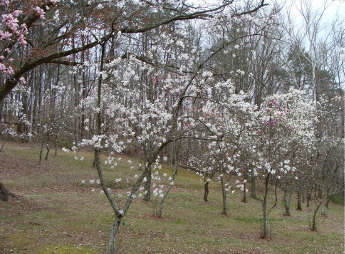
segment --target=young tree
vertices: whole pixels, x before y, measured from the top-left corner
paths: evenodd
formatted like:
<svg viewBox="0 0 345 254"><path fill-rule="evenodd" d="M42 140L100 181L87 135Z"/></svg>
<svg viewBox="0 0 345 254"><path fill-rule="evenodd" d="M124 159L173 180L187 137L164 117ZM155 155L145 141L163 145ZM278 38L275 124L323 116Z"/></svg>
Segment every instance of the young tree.
<svg viewBox="0 0 345 254"><path fill-rule="evenodd" d="M344 177L343 172L344 159L342 155L344 136L342 121L343 115L343 105L339 104L343 101L343 96L339 96L328 98L325 96L320 96L317 113L319 122L318 121L317 126L322 128L317 129L316 144L317 151L313 161L311 179L314 186L314 198L316 202L312 217L311 230L316 231L317 230L316 217L320 207L324 206L322 211L325 215L326 205L332 195L340 193L344 191L343 178Z"/></svg>
<svg viewBox="0 0 345 254"><path fill-rule="evenodd" d="M269 238L271 233L269 228L268 219L270 213L277 203L277 190L278 184L283 178L286 182L290 176L289 172L299 171L295 165L300 159L298 156L292 157L291 145L297 142L305 148L311 150L314 145L314 139L313 128L315 113L315 108L303 98L303 92L296 90L291 90L289 94L276 95L266 98L265 103L265 107L260 110L258 114L258 128L257 137L259 145L255 149L257 154L255 174L257 175L257 179L261 181L264 185L264 191L260 200L262 205L263 219L263 238ZM272 206L269 208L269 198L273 186L274 200Z"/></svg>

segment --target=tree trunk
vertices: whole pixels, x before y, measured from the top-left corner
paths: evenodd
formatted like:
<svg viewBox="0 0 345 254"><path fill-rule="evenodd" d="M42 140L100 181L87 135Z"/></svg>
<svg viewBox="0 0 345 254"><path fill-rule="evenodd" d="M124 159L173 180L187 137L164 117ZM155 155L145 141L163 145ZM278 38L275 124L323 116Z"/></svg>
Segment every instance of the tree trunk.
<svg viewBox="0 0 345 254"><path fill-rule="evenodd" d="M10 194L5 185L1 182L0 183L0 200L7 202L9 198Z"/></svg>
<svg viewBox="0 0 345 254"><path fill-rule="evenodd" d="M150 170L149 168L146 176L147 180L145 183L145 192L144 199L145 201L149 201L151 197L151 178L152 180L151 171L151 167Z"/></svg>
<svg viewBox="0 0 345 254"><path fill-rule="evenodd" d="M45 160L48 160L48 158L50 150L49 146L46 147L47 152L46 153Z"/></svg>
<svg viewBox="0 0 345 254"><path fill-rule="evenodd" d="M58 156L57 155L58 146L57 141L58 141L58 137L56 134L55 138L55 142L54 149L55 147L54 157Z"/></svg>
<svg viewBox="0 0 345 254"><path fill-rule="evenodd" d="M207 181L205 182L204 183L204 201L207 202L208 201L209 187L208 189L209 182Z"/></svg>
<svg viewBox="0 0 345 254"><path fill-rule="evenodd" d="M3 141L1 145L0 152L4 152L4 148L6 141Z"/></svg>
<svg viewBox="0 0 345 254"><path fill-rule="evenodd" d="M223 177L221 177L222 192L223 202L223 214L226 215L227 215L227 209L226 198L226 194L225 185Z"/></svg>
<svg viewBox="0 0 345 254"><path fill-rule="evenodd" d="M242 202L247 203L247 198L246 187L246 183L244 183L243 197Z"/></svg>
<svg viewBox="0 0 345 254"><path fill-rule="evenodd" d="M164 199L164 197L160 200L158 209L156 214L158 218L161 218L162 217L163 207L165 197Z"/></svg>
<svg viewBox="0 0 345 254"><path fill-rule="evenodd" d="M284 190L284 205L285 211L284 215L289 216L290 216L290 204L292 193L292 191Z"/></svg>
<svg viewBox="0 0 345 254"><path fill-rule="evenodd" d="M319 209L322 203L323 202L319 202L319 203L315 209L313 215L312 219L312 223L311 230L313 231L317 231L316 220L316 216Z"/></svg>
<svg viewBox="0 0 345 254"><path fill-rule="evenodd" d="M302 211L301 200L301 194L299 190L297 193L297 206L296 210Z"/></svg>
<svg viewBox="0 0 345 254"><path fill-rule="evenodd" d="M50 135L48 133L46 148L47 152L46 153L45 160L48 160L49 153L50 151L50 147L49 143L50 139Z"/></svg>
<svg viewBox="0 0 345 254"><path fill-rule="evenodd" d="M318 192L318 198L321 199L322 199L323 194L322 189L319 189Z"/></svg>
<svg viewBox="0 0 345 254"><path fill-rule="evenodd" d="M30 107L30 118L29 133L28 138L29 136L28 142L30 143L32 138L33 126L34 118L33 120L34 116L34 111L35 101L36 99L34 97L34 89L33 86L30 90L30 96L31 100ZM32 77L35 75L31 75L30 81L30 85L31 83Z"/></svg>
<svg viewBox="0 0 345 254"><path fill-rule="evenodd" d="M330 191L328 188L326 191L326 197L325 195L326 199L325 208L328 208L330 197L329 193Z"/></svg>
<svg viewBox="0 0 345 254"><path fill-rule="evenodd" d="M174 184L175 176L177 175L178 167L178 161L177 154L176 141L174 141L174 163L175 161L174 167L174 171L173 173L171 182L170 182L165 194L164 194L163 198L161 198L158 211L157 214L157 215L160 219L162 217L163 207L164 202L166 198Z"/></svg>
<svg viewBox="0 0 345 254"><path fill-rule="evenodd" d="M306 207L309 207L310 205L311 197L311 193L310 191L307 195L307 202Z"/></svg>
<svg viewBox="0 0 345 254"><path fill-rule="evenodd" d="M328 196L329 191L327 189L327 195L325 204L322 208L321 211L321 215L327 216L326 215L326 211L328 207L330 198L329 194Z"/></svg>
<svg viewBox="0 0 345 254"><path fill-rule="evenodd" d="M268 219L267 202L268 194L269 190L270 174L267 174L265 181L265 191L264 196L262 202L262 206L263 224L263 233L262 237L265 238L270 238L271 236L271 234L268 223Z"/></svg>
<svg viewBox="0 0 345 254"><path fill-rule="evenodd" d="M44 145L44 138L42 137L41 145L40 150L39 160L39 164L41 164L42 160L43 149Z"/></svg>
<svg viewBox="0 0 345 254"><path fill-rule="evenodd" d="M251 198L256 199L257 199L256 192L256 187L255 176L253 175L252 174L250 178L251 184Z"/></svg>
<svg viewBox="0 0 345 254"><path fill-rule="evenodd" d="M162 217L163 208L164 202L171 189L173 185L169 185L169 186L166 192L163 197L160 201L159 206L157 213L157 217L160 218Z"/></svg>
<svg viewBox="0 0 345 254"><path fill-rule="evenodd" d="M109 236L108 245L108 254L114 254L116 253L115 238L117 232L121 222L121 217L117 216L111 228Z"/></svg>
<svg viewBox="0 0 345 254"><path fill-rule="evenodd" d="M325 206L328 210L329 206L329 205L331 197L327 198L325 205Z"/></svg>
<svg viewBox="0 0 345 254"><path fill-rule="evenodd" d="M263 203L263 238L270 238L270 233L268 221L267 209L266 204L264 205Z"/></svg>

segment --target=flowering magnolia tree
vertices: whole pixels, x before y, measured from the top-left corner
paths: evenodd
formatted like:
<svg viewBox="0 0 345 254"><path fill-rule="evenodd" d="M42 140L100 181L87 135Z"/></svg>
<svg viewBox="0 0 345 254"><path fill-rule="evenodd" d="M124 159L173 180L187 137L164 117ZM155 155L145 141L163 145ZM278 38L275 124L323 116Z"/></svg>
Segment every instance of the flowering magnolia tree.
<svg viewBox="0 0 345 254"><path fill-rule="evenodd" d="M259 199L262 205L263 221L263 237L266 238L270 237L270 231L268 221L269 215L272 210L277 204L277 187L280 182L283 186L287 180L290 184L294 184L288 180L298 180L297 176L293 177L293 175L301 170L298 166L303 159L304 154L292 149L296 148L296 142L303 149L312 153L315 140L314 132L315 110L314 106L304 98L303 92L296 90L291 90L288 94L276 95L267 98L264 103L262 109L257 114L257 125L256 123L257 132L253 139L255 146L252 150L253 152L253 173L256 177L258 181L262 182L264 186L264 190L262 195ZM273 203L269 207L269 198L273 191Z"/></svg>
<svg viewBox="0 0 345 254"><path fill-rule="evenodd" d="M308 179L312 184L311 192L316 202L312 217L311 230L316 232L317 228L316 216L321 206L322 208L321 213L325 216L328 203L332 195L344 192L344 174L343 170L344 164L344 160L340 154L343 154L344 136L344 126L343 122L344 116L344 110L343 97L339 96L329 97L325 95L321 95L319 100L317 103L317 124L315 128L316 134L316 139L315 143L316 151L310 163Z"/></svg>
<svg viewBox="0 0 345 254"><path fill-rule="evenodd" d="M212 73L202 69L206 62L225 47L222 46L203 60L198 56L203 54L195 49L191 51L187 50L182 41L177 41L174 49L166 45L169 41L174 42L172 35L163 31L154 40L157 44L149 51L145 52L140 56L128 51L124 55L105 61L106 53L109 49L105 41L101 46L101 60L99 67L97 91L82 103L97 115L96 128L96 135L89 140L83 140L82 145L92 145L95 149L95 161L101 185L116 215L116 219L111 230L109 241L109 250L114 251L114 236L123 217L126 213L140 185L144 181L145 191L145 201L150 199L152 175L152 167L160 154L170 143L183 139L193 139L207 141L212 141L209 149L217 148L212 155L224 157L219 166L219 171L229 174L228 155L231 146L221 141L224 133L230 133L227 140L231 140L232 131L240 132L236 126L242 117L238 116L241 112L246 113L250 107L249 103L244 102L245 94L234 94L234 89L229 81L214 84ZM120 209L115 203L107 190L103 177L99 159L99 154L102 149L112 149L118 153L130 147L143 155L143 171L136 181L125 205ZM226 192L229 188L225 176L221 173L220 180L222 184L224 201L226 201ZM173 61L163 56L168 56L175 50L180 52ZM117 40L121 40L122 35L118 34ZM229 127L228 121L235 123ZM212 97L215 91L218 97ZM221 95L221 101L216 99ZM228 130L232 128L237 130Z"/></svg>
<svg viewBox="0 0 345 254"><path fill-rule="evenodd" d="M162 59L159 64L146 58L155 59L170 53L171 49L165 47L163 43L172 39L172 36L163 32L156 39L158 46L144 56L138 56L127 52L126 56L117 57L105 64L105 58L108 48L106 43L102 44L102 52L101 61L99 65L98 86L94 96L90 96L84 103L86 107L97 115L96 127L97 133L89 140L83 140L81 144L94 146L96 166L102 188L110 203L116 216L109 238L109 249L112 254L115 250L114 245L114 237L122 219L128 210L133 198L143 182L145 190L145 200L150 200L151 187L152 177L152 170L160 154L168 145L181 139L206 139L210 136L206 132L200 136L200 130L210 129L210 125L206 120L195 119L198 113L190 110L193 100L199 100L202 111L207 111L210 104L197 94L210 90L210 73L202 71L202 67L209 58L201 61L196 50L192 51L188 54L184 53L185 48L182 42L177 41L176 46L183 52L175 59L178 62L187 64L172 72L170 65ZM101 149L110 149L118 153L131 148L140 152L143 156L143 171L134 184L126 202L122 209L115 203L107 188L103 176L99 156ZM165 194L158 192L162 202L166 198L169 188ZM177 159L175 159L175 168L172 178L176 175L176 167ZM163 48L159 48L159 41L163 44Z"/></svg>
<svg viewBox="0 0 345 254"><path fill-rule="evenodd" d="M244 139L252 134L250 130L253 112L250 103L246 102L248 96L242 92L236 95L234 85L229 81L225 82L219 82L212 86L212 89L206 89L202 93L207 102L202 109L202 113L194 119L205 126L209 137L214 138L203 145L205 152L201 154L199 150L194 157L189 160L189 165L193 168L198 169L198 173L204 177L204 184L205 188L204 195L204 200L207 201L208 188L208 184L215 175L217 180L220 182L222 188L223 204L223 214L227 214L227 192L231 191L233 194L238 187L242 191L246 192L244 185L246 180L242 179L243 173L243 163L239 160ZM230 178L231 174L237 176L236 186L230 186Z"/></svg>

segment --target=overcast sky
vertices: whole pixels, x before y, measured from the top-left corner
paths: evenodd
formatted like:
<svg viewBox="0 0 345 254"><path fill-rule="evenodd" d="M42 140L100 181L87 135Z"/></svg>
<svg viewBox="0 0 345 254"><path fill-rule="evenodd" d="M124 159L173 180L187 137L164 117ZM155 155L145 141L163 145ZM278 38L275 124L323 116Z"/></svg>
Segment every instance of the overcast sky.
<svg viewBox="0 0 345 254"><path fill-rule="evenodd" d="M324 21L330 21L336 16L334 15L339 15L340 18L344 19L345 17L345 1L343 0L342 1L338 0L330 0L326 1L322 0L303 0L308 3L314 11L319 10L323 8L325 2L326 2L327 8L324 14ZM278 0L278 2L284 4L287 8L292 7L292 10L297 14L295 15L299 15L298 9L299 11L301 4L301 0ZM265 0L269 3L276 1L274 0Z"/></svg>
<svg viewBox="0 0 345 254"><path fill-rule="evenodd" d="M326 0L327 4L329 5L325 14L325 19L331 19L337 14L343 19L345 19L345 0ZM300 2L305 0L266 0L266 3L273 4L271 3L277 2L283 4L287 7L293 6L292 7L297 15L300 4ZM198 5L213 4L220 3L223 1L217 0L189 0L187 1L195 4ZM325 0L307 0L305 1L309 2L313 9L321 9ZM257 0L258 3L259 0Z"/></svg>
<svg viewBox="0 0 345 254"><path fill-rule="evenodd" d="M299 10L301 9L301 2L307 3L307 6L311 7L313 11L317 12L317 11L322 9L325 3L327 4L327 8L324 14L321 22L323 29L319 29L319 35L323 36L324 34L325 38L330 30L328 25L327 27L327 23L330 23L338 16L343 23L342 28L344 28L345 12L345 0L266 0L265 2L272 5L276 2L284 6L283 14L287 12L287 10L291 10L292 21L294 22L293 26L295 27L297 33L302 32L303 34L303 30L304 23L301 15ZM186 1L192 3L195 5L203 5L201 6L209 5L213 5L217 4L224 2L221 0L188 0ZM261 0L251 1L259 3ZM245 0L237 0L237 2L242 2Z"/></svg>

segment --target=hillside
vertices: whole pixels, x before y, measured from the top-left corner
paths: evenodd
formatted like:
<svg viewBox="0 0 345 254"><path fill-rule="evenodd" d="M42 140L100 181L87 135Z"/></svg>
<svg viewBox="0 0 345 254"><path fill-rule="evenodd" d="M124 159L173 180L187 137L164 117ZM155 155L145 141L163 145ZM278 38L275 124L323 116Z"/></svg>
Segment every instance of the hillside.
<svg viewBox="0 0 345 254"><path fill-rule="evenodd" d="M127 214L116 238L120 253L344 253L343 222L344 207L331 203L326 216L318 216L318 232L309 231L312 209L303 206L303 211L295 211L295 198L293 199L292 217L283 216L283 206L280 200L270 219L272 239L266 240L260 238L261 220L261 208L259 202L251 199L246 203L240 202L241 194L236 192L228 197L228 216L221 215L222 206L220 185L211 182L209 202L203 202L203 190L202 179L190 172L180 169L174 186L166 201L162 219L158 219L154 214L155 202L146 202L141 199L136 199ZM85 160L73 160L73 154L58 151L58 157L50 156L48 161L43 161L42 165L38 165L39 148L25 144L9 143L5 147L5 152L0 153L0 178L20 199L12 199L7 203L0 201L0 253L105 253L109 229L113 219L109 204L97 185L90 184L89 180L97 178L96 170L92 167L92 153L85 152L77 154ZM111 184L116 177L124 178L129 169L128 159L137 162L137 158L123 158L117 168L111 169L104 166L105 175L113 194L125 193L128 187L125 182L121 185ZM171 169L163 168L162 170L169 173Z"/></svg>

